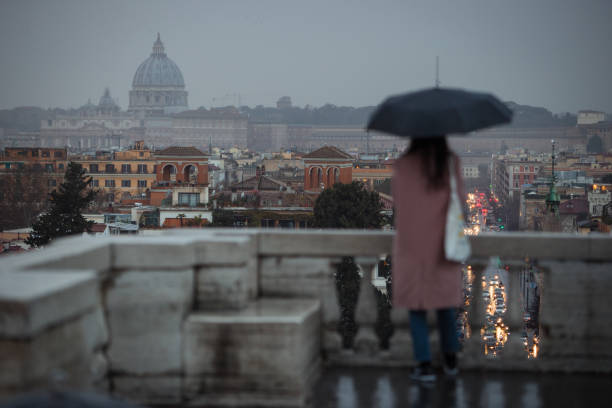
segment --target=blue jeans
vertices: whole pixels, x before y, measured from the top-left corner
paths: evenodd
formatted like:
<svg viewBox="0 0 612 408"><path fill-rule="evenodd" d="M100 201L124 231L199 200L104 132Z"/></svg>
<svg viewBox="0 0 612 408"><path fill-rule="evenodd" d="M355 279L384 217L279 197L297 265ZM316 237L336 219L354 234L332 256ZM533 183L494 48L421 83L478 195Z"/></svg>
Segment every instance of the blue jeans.
<svg viewBox="0 0 612 408"><path fill-rule="evenodd" d="M428 330L425 310L410 310L410 327L412 336L415 359L419 362L427 362L431 361L431 357L429 341L429 334ZM459 344L456 326L456 308L448 308L446 309L436 309L437 319L440 335L440 342L443 353L456 353L459 349Z"/></svg>

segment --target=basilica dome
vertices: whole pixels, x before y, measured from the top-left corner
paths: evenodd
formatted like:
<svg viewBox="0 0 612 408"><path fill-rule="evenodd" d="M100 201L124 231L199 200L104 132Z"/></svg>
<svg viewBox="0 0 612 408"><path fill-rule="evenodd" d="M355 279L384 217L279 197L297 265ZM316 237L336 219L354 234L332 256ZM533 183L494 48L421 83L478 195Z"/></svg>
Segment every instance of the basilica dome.
<svg viewBox="0 0 612 408"><path fill-rule="evenodd" d="M180 69L172 60L167 57L163 44L158 33L157 38L153 46L153 51L148 59L140 64L135 73L130 94L130 111L142 111L149 115L167 114L179 112L188 109L187 98L183 76Z"/></svg>
<svg viewBox="0 0 612 408"><path fill-rule="evenodd" d="M144 87L153 86L164 86L185 87L183 76L177 65L168 57L164 51L164 47L159 35L154 45L150 57L140 64L135 73L132 86L140 86Z"/></svg>

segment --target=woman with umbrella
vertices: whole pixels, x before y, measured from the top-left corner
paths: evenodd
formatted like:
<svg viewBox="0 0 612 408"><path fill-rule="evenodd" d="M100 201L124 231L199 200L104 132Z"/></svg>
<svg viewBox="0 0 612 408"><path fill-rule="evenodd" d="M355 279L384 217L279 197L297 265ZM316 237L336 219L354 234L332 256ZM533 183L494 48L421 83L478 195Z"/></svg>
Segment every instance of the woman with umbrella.
<svg viewBox="0 0 612 408"><path fill-rule="evenodd" d="M456 325L456 308L462 304L462 286L461 263L449 259L445 250L445 235L453 177L456 181L456 189L462 202L464 195L458 158L449 149L444 135L451 133L466 133L480 128L510 121L513 112L491 95L457 90L435 88L428 90L392 97L381 104L371 118L367 128L412 138L410 147L395 163L392 184L392 192L394 201L396 234L393 247L393 306L410 309L410 324L415 359L418 363L412 374L412 379L428 382L436 379L432 367L426 314L427 310L436 310L444 370L447 375L457 375L457 354L459 347Z"/></svg>

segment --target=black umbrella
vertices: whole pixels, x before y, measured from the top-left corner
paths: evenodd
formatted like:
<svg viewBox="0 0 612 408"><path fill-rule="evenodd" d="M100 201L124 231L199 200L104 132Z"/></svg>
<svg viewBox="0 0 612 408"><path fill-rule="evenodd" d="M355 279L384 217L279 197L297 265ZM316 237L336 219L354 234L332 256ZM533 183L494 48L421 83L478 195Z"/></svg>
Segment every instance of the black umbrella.
<svg viewBox="0 0 612 408"><path fill-rule="evenodd" d="M418 137L439 136L454 133L464 133L496 125L511 122L513 112L494 96L487 93L479 93L456 89L432 88L390 97L381 104L372 115L367 126L368 130L375 130L396 135L410 137Z"/></svg>

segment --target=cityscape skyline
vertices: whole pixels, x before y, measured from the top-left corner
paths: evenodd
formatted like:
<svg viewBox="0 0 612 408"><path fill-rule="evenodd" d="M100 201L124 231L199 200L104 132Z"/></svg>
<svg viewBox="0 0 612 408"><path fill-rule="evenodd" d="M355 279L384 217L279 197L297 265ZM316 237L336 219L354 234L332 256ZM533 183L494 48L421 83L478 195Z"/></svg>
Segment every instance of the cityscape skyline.
<svg viewBox="0 0 612 408"><path fill-rule="evenodd" d="M612 4L595 0L586 7L571 1L539 2L536 6L522 2L505 5L472 1L462 8L446 1L349 5L345 3L286 4L279 2L182 2L179 8L171 2L89 3L65 1L52 2L4 2L0 28L0 48L3 52L0 109L22 106L77 108L89 99L96 100L107 85L123 110L128 107L128 95L135 69L148 55L157 32L161 33L168 54L183 71L191 108L214 105L213 98L236 97L245 105L273 105L280 96L289 95L296 106L332 104L354 106L376 105L387 95L434 85L435 78L435 56L440 55L441 85L491 91L504 100L535 106L542 106L556 113L592 109L612 112L611 83L606 81L612 56L604 52L606 40L612 36L612 28L605 23L612 14Z"/></svg>

